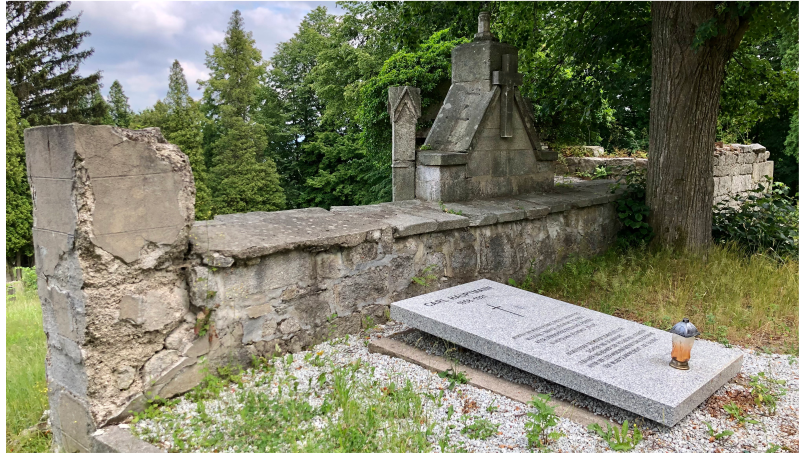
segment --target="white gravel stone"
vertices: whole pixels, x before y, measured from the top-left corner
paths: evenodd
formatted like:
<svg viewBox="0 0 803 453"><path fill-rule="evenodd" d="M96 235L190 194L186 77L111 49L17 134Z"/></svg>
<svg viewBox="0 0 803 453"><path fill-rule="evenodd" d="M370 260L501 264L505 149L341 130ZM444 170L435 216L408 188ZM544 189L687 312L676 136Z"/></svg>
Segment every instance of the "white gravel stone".
<svg viewBox="0 0 803 453"><path fill-rule="evenodd" d="M751 350L740 348L745 354L742 375L746 381L761 371L785 382L786 395L779 399L775 416L749 414L761 423L739 426L724 413L712 416L703 404L671 429L637 418L633 415L475 353L458 348L449 355L459 361L460 365L487 371L514 382L530 385L539 392L552 394L620 422L626 419L637 422L644 432L644 440L632 451L639 452L738 452L765 453L773 444L798 451L799 375L797 358L793 356L760 354ZM480 453L501 452L529 452L524 425L530 408L523 404L470 385L459 385L449 391L449 381L421 367L397 358L367 352L365 336L320 344L312 349L314 353L321 351L337 366L345 366L361 359L366 365L365 370L373 369L373 378L402 385L408 380L422 393L438 394L443 389L441 404L423 397L425 408L437 422L432 439L432 451L440 452L437 442L450 427L450 445L455 446L462 444L467 451ZM602 438L581 425L562 418L555 429L566 435L548 446L554 452L596 452L611 451ZM277 366L277 370L294 375L301 389L309 388L307 383L316 379L321 370L304 360L305 352L300 352L289 366ZM443 355L449 346L442 341L415 331L409 331L396 337L433 354ZM499 425L497 434L485 440L472 440L459 432L464 427L481 417ZM135 425L138 429L147 428L159 439L161 448L173 448L170 428L144 419ZM216 416L216 408L236 404L235 387L222 391L218 399L205 402L207 415ZM183 414L188 425L196 410L196 403L180 399L173 410L178 414ZM402 325L391 322L373 330L369 336L386 336L408 329ZM709 422L717 432L727 429L736 432L731 436L712 442L704 422ZM276 388L268 389L259 386L259 373L251 373L244 383L244 388L275 392ZM734 379L715 394L722 395L729 390L743 389ZM321 428L326 421L312 419L310 429ZM312 395L309 404L321 404L322 400ZM451 419L446 419L449 406L455 408ZM492 413L486 410L491 404L499 409ZM462 419L464 407L467 411L468 420Z"/></svg>

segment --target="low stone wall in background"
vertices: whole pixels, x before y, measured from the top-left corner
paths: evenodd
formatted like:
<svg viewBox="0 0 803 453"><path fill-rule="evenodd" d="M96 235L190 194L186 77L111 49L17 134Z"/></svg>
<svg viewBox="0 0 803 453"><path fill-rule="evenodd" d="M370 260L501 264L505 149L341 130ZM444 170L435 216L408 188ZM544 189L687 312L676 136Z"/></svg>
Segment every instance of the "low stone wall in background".
<svg viewBox="0 0 803 453"><path fill-rule="evenodd" d="M714 204L727 200L737 194L745 194L757 188L760 183L766 183L766 177L773 178L774 163L768 160L770 154L765 147L759 144L744 145L738 144L731 144L715 147L713 176L714 184ZM646 169L649 159L629 158L577 157L566 157L556 163L556 175L575 175L579 172L593 175L596 168L600 166L605 167L610 177L615 178L625 173L632 168Z"/></svg>
<svg viewBox="0 0 803 453"><path fill-rule="evenodd" d="M766 184L766 177L773 178L774 163L768 160L770 154L765 147L759 144L745 145L733 144L716 148L714 155L714 204L727 200L737 194L744 194L757 188L760 183Z"/></svg>
<svg viewBox="0 0 803 453"><path fill-rule="evenodd" d="M369 322L385 322L391 302L482 278L503 282L565 263L571 256L592 256L612 244L618 227L609 181L591 181L538 194L446 204L413 200L367 206L322 208L226 215L204 222L193 222L194 185L188 159L177 147L166 142L157 129L133 131L110 127L73 124L30 128L25 131L26 159L34 206L34 249L48 351L46 372L55 446L67 452L88 452L98 447L92 433L99 427L120 422L156 396L166 398L186 392L199 384L205 372L221 365L250 365L252 357L300 350L331 337L356 333Z"/></svg>
<svg viewBox="0 0 803 453"><path fill-rule="evenodd" d="M617 158L595 157L566 157L556 163L556 175L569 175L574 176L580 173L587 173L593 176L597 167L605 167L608 173L609 177L617 177L629 171L631 168L646 169L647 165L647 159L637 158Z"/></svg>

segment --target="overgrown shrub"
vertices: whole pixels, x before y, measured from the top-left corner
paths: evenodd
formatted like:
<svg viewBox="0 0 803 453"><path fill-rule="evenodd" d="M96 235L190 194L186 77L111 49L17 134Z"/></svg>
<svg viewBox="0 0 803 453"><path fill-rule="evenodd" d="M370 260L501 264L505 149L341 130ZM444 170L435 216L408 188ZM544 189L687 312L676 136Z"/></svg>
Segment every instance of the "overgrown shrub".
<svg viewBox="0 0 803 453"><path fill-rule="evenodd" d="M15 267L14 271L20 270L21 274L21 280L26 290L37 291L37 277L35 267Z"/></svg>
<svg viewBox="0 0 803 453"><path fill-rule="evenodd" d="M647 222L650 210L646 203L646 170L633 168L624 173L611 188L612 193L623 189L622 195L616 200L616 208L618 217L622 224L618 237L620 244L626 246L636 246L650 241L654 234L652 228Z"/></svg>
<svg viewBox="0 0 803 453"><path fill-rule="evenodd" d="M798 201L789 195L789 187L779 182L774 183L768 176L765 184L759 184L756 189L749 191L747 195L738 194L715 205L714 210L712 232L715 241L719 243L734 242L743 247L746 252L751 254L762 253L780 259L798 257L799 228L798 223Z"/></svg>

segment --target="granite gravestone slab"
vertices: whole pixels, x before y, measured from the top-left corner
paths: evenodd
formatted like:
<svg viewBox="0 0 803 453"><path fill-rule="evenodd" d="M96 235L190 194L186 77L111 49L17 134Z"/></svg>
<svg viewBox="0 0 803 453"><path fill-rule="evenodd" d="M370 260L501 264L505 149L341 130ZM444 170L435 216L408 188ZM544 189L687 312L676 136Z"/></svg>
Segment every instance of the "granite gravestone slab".
<svg viewBox="0 0 803 453"><path fill-rule="evenodd" d="M671 333L487 280L474 282L397 302L391 305L391 318L469 349L665 425L673 426L741 370L742 355L739 351L722 347L714 343L699 341L693 347L689 371L682 371L670 367Z"/></svg>

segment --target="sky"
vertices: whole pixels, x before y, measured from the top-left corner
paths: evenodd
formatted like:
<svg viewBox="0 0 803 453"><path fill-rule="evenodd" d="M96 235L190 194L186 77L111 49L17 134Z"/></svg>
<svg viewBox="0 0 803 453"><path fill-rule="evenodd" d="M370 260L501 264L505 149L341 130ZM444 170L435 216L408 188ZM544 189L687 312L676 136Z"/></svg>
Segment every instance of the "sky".
<svg viewBox="0 0 803 453"><path fill-rule="evenodd" d="M181 63L193 97L199 99L201 95L196 80L209 78L205 63L205 52L211 51L213 45L222 43L229 18L236 8L243 13L246 30L251 31L264 59L269 59L275 50L277 44L291 38L304 16L320 4L333 13L341 12L333 2L117 2L92 2L74 1L70 7L70 16L81 13L79 30L91 32L80 48L94 47L94 53L79 68L83 76L102 70L102 91L105 97L113 81L119 80L133 110L138 112L165 97L168 85L169 68L176 58Z"/></svg>

